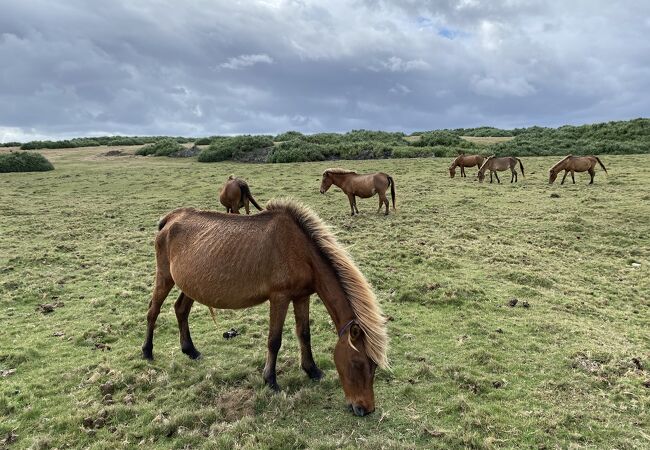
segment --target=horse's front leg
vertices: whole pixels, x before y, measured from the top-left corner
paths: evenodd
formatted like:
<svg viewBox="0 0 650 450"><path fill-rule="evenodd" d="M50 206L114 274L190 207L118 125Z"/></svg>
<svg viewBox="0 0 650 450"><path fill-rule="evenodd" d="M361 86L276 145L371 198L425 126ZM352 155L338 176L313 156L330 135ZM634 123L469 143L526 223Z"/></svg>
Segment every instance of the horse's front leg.
<svg viewBox="0 0 650 450"><path fill-rule="evenodd" d="M356 214L359 214L359 212L356 201L356 197L352 197L354 198L354 208L356 212Z"/></svg>
<svg viewBox="0 0 650 450"><path fill-rule="evenodd" d="M355 204L354 195L355 194L348 193L347 195L349 200L351 211L351 215L353 216L355 215L355 211L354 206L355 208L354 202Z"/></svg>
<svg viewBox="0 0 650 450"><path fill-rule="evenodd" d="M277 355L281 346L282 338L282 331L288 308L289 303L289 299L283 296L272 296L270 299L270 317L268 343L268 349L266 361L263 373L263 377L267 385L273 390L277 391L280 389L276 380L276 367Z"/></svg>
<svg viewBox="0 0 650 450"><path fill-rule="evenodd" d="M494 175L498 183L500 184L500 180L496 171L495 170Z"/></svg>
<svg viewBox="0 0 650 450"><path fill-rule="evenodd" d="M306 297L294 299L293 304L296 326L296 334L299 340L301 353L301 367L306 372L310 379L317 381L323 377L323 373L317 366L313 358L311 346L311 340L309 320L309 296Z"/></svg>
<svg viewBox="0 0 650 450"><path fill-rule="evenodd" d="M493 173L494 172L490 171L490 183L493 183Z"/></svg>
<svg viewBox="0 0 650 450"><path fill-rule="evenodd" d="M571 176L573 184L575 184L574 172L572 169L571 174Z"/></svg>
<svg viewBox="0 0 650 450"><path fill-rule="evenodd" d="M565 172L561 182L561 184L564 184L566 178L568 174L568 172L566 169Z"/></svg>
<svg viewBox="0 0 650 450"><path fill-rule="evenodd" d="M461 166L461 175L462 177L466 177L465 170L464 171L464 166Z"/></svg>

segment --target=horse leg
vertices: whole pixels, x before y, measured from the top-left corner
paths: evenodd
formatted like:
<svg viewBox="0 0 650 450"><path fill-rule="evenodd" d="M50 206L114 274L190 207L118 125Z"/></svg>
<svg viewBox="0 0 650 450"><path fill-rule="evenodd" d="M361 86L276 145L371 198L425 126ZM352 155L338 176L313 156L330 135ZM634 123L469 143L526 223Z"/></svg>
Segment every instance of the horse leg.
<svg viewBox="0 0 650 450"><path fill-rule="evenodd" d="M313 358L311 346L311 341L309 319L309 296L293 300L294 312L296 324L296 334L300 342L301 358L301 367L306 372L310 379L317 381L323 377L323 372L317 366Z"/></svg>
<svg viewBox="0 0 650 450"><path fill-rule="evenodd" d="M494 175L498 183L500 184L500 180L497 173L498 172L494 172Z"/></svg>
<svg viewBox="0 0 650 450"><path fill-rule="evenodd" d="M595 170L592 168L590 168L589 171L588 171L591 178L589 184L593 184L595 174Z"/></svg>
<svg viewBox="0 0 650 450"><path fill-rule="evenodd" d="M145 341L142 348L143 357L150 360L153 360L153 337L156 321L163 303L170 291L174 287L174 282L168 270L168 263L166 271L158 270L156 276L155 284L147 315L147 329Z"/></svg>
<svg viewBox="0 0 650 450"><path fill-rule="evenodd" d="M466 177L465 170L464 171L464 166L461 166L461 175L462 177Z"/></svg>
<svg viewBox="0 0 650 450"><path fill-rule="evenodd" d="M514 170L511 169L511 182L512 184L515 179L515 174Z"/></svg>
<svg viewBox="0 0 650 450"><path fill-rule="evenodd" d="M354 194L347 194L348 196L349 201L351 209L351 215L353 216L355 215L354 204L355 200L354 199Z"/></svg>
<svg viewBox="0 0 650 450"><path fill-rule="evenodd" d="M378 196L379 200L379 204L377 212L378 213L380 212L383 204L384 204L383 200L379 194Z"/></svg>
<svg viewBox="0 0 650 450"><path fill-rule="evenodd" d="M493 173L494 172L490 171L490 183L493 183Z"/></svg>
<svg viewBox="0 0 650 450"><path fill-rule="evenodd" d="M359 212L356 201L356 197L354 197L354 208L356 212L356 214L359 214Z"/></svg>
<svg viewBox="0 0 650 450"><path fill-rule="evenodd" d="M572 169L571 174L572 179L574 185L575 183L574 172Z"/></svg>
<svg viewBox="0 0 650 450"><path fill-rule="evenodd" d="M385 207L385 211L384 215L388 215L389 213L389 201L386 196L386 193L384 192L379 192L380 201L384 203Z"/></svg>
<svg viewBox="0 0 650 450"><path fill-rule="evenodd" d="M247 197L244 202L244 207L247 215L251 214L250 213L249 201Z"/></svg>
<svg viewBox="0 0 650 450"><path fill-rule="evenodd" d="M282 331L288 308L289 302L288 298L275 296L270 299L270 318L268 342L268 349L266 361L263 371L263 377L266 383L272 390L277 391L280 389L276 380L276 367L277 355L281 346L282 338Z"/></svg>
<svg viewBox="0 0 650 450"><path fill-rule="evenodd" d="M561 184L564 184L566 178L568 174L568 172L566 169L565 172L561 182Z"/></svg>
<svg viewBox="0 0 650 450"><path fill-rule="evenodd" d="M181 292L174 306L179 328L180 341L182 352L187 355L192 359L197 359L202 355L195 347L192 341L189 328L188 319L194 300Z"/></svg>

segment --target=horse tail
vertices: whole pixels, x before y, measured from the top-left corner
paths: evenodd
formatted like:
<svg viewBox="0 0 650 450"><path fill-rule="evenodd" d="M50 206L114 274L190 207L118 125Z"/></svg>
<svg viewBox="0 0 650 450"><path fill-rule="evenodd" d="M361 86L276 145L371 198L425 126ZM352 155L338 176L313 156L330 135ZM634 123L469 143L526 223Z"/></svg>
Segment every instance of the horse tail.
<svg viewBox="0 0 650 450"><path fill-rule="evenodd" d="M607 175L607 171L604 165L601 161L596 155L595 158L599 164L605 172Z"/></svg>
<svg viewBox="0 0 650 450"><path fill-rule="evenodd" d="M248 198L253 205L260 211L262 211L262 209L255 200L252 195L249 186L245 183L243 182L239 184L241 192L242 200L246 198Z"/></svg>
<svg viewBox="0 0 650 450"><path fill-rule="evenodd" d="M525 178L524 169L522 162L519 158L515 158L519 163L520 168L522 173L522 177L523 175Z"/></svg>
<svg viewBox="0 0 650 450"><path fill-rule="evenodd" d="M395 197L396 197L395 192L395 183L393 178L389 175L387 175L387 176L391 190L391 194L392 202L393 209L395 209L396 200Z"/></svg>
<svg viewBox="0 0 650 450"><path fill-rule="evenodd" d="M158 231L160 231L163 229L167 222L169 218L170 214L167 214L167 215L161 218L158 223Z"/></svg>

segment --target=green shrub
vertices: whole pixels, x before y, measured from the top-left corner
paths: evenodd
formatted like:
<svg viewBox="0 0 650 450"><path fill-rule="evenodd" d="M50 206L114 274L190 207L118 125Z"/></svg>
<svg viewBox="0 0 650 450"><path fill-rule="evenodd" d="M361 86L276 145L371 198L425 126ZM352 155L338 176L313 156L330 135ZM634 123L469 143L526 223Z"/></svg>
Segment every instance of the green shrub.
<svg viewBox="0 0 650 450"><path fill-rule="evenodd" d="M21 145L21 143L19 142L5 142L7 143L0 144L0 147L20 147Z"/></svg>
<svg viewBox="0 0 650 450"><path fill-rule="evenodd" d="M258 135L254 136L248 135L231 137L216 140L211 143L209 148L202 151L197 159L201 162L213 162L222 161L230 159L235 159L244 158L246 153L265 148L272 147L274 144L271 136L265 135Z"/></svg>
<svg viewBox="0 0 650 450"><path fill-rule="evenodd" d="M32 152L12 152L0 154L0 173L17 172L49 171L54 169L53 165L41 154Z"/></svg>
<svg viewBox="0 0 650 450"><path fill-rule="evenodd" d="M282 133L275 136L274 141L279 142L289 141L294 139L298 139L303 137L305 136L301 133L297 131L287 131L289 132Z"/></svg>
<svg viewBox="0 0 650 450"><path fill-rule="evenodd" d="M146 156L150 155L157 156L168 156L184 149L184 147L180 144L173 138L168 138L159 141L153 144L147 145L139 149L135 153L138 155Z"/></svg>
<svg viewBox="0 0 650 450"><path fill-rule="evenodd" d="M325 159L321 146L298 139L294 139L283 143L273 148L268 157L268 162L275 163L301 162L312 161L321 161Z"/></svg>
<svg viewBox="0 0 650 450"><path fill-rule="evenodd" d="M464 141L457 135L448 131L430 131L422 134L420 139L416 142L412 143L412 145L418 147L437 146L441 145L446 146L462 146Z"/></svg>

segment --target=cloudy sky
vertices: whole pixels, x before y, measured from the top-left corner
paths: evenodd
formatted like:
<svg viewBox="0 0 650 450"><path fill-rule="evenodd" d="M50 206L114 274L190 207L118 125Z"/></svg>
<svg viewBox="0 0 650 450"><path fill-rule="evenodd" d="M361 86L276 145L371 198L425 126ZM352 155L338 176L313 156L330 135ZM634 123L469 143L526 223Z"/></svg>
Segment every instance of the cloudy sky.
<svg viewBox="0 0 650 450"><path fill-rule="evenodd" d="M361 128L406 131L487 125L502 127L575 124L650 116L650 1L642 0L619 2L595 0L526 1L498 0L383 1L379 0L322 1L114 0L0 0L0 141L113 134L142 135L161 134L201 136L217 134L342 131Z"/></svg>

